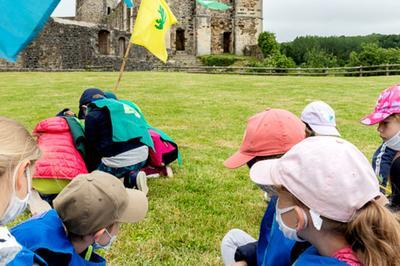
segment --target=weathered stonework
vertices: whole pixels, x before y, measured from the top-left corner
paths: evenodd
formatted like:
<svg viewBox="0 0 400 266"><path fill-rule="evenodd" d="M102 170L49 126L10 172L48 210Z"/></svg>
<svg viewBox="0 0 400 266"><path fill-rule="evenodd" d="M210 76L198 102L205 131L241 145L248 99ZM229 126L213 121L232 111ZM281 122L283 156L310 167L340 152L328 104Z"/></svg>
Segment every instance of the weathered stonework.
<svg viewBox="0 0 400 266"><path fill-rule="evenodd" d="M119 69L122 63L121 48L119 44L119 40L123 39L126 48L131 34L124 31L114 30L110 30L110 53L107 55L102 55L99 51L98 32L106 29L98 24L56 18L50 20L44 28L37 39L26 49L22 52L17 63L14 64L10 63L4 64L3 67L14 68L26 68L33 69L37 68L50 70L65 69L85 69L90 68L105 67L109 69ZM143 70L151 69L155 59L146 52L144 48L137 46L133 46L130 53L130 57L129 61L126 65L126 70L135 69Z"/></svg>
<svg viewBox="0 0 400 266"><path fill-rule="evenodd" d="M132 28L137 15L138 8L131 9L118 0L76 0L76 17L67 19L58 18L50 19L36 40L22 52L16 63L10 63L0 60L0 69L9 68L49 69L51 70L97 68L104 67L117 70L121 66L123 53L128 46ZM245 48L257 44L257 38L262 29L262 2L258 0L219 0L233 6L228 11L216 11L208 10L201 6L194 0L167 0L172 11L178 19L178 23L172 27L166 38L167 47L170 57L169 63L177 65L196 62L195 58L199 55L227 53L243 54ZM133 44L126 69L149 69L161 63L145 49ZM136 1L136 7L141 3Z"/></svg>

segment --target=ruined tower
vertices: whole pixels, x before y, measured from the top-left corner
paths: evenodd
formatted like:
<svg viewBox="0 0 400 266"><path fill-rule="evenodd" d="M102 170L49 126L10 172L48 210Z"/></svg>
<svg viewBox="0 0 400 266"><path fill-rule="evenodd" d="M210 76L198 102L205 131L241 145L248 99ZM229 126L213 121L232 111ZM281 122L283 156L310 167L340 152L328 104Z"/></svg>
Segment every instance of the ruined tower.
<svg viewBox="0 0 400 266"><path fill-rule="evenodd" d="M258 35L262 32L262 0L219 0L233 7L225 11L213 11L205 8L200 5L194 0L182 0L178 1L170 0L169 3L179 22L173 29L171 36L171 49L176 52L185 51L189 54L194 55L201 55L226 53L243 54L243 49L248 46L257 44Z"/></svg>
<svg viewBox="0 0 400 266"><path fill-rule="evenodd" d="M234 0L233 3L235 7L234 10L234 17L233 21L234 25L234 31L235 53L238 54L242 54L244 48L248 45L253 45L257 44L258 35L262 32L263 27L262 10L262 0Z"/></svg>
<svg viewBox="0 0 400 266"><path fill-rule="evenodd" d="M195 0L167 0L172 11L178 19L178 23L171 28L170 34L166 35L167 45L172 55L183 55L194 56L211 54L232 53L241 55L245 47L257 44L257 39L262 30L262 0L218 0L232 6L232 8L225 11L214 11L207 9L198 4ZM76 20L102 24L108 27L124 31L130 32L137 14L137 9L140 4L140 0L135 1L136 8L132 9L128 8L119 0L76 0Z"/></svg>
<svg viewBox="0 0 400 266"><path fill-rule="evenodd" d="M112 9L115 7L115 0L76 0L76 14L75 19L79 21L83 21L90 22L98 24L103 23L103 19L106 15L110 14Z"/></svg>
<svg viewBox="0 0 400 266"><path fill-rule="evenodd" d="M72 18L51 18L41 32L39 36L20 56L18 63L14 64L14 68L82 69L102 67L108 69L119 69L128 46L138 9L142 0L134 0L135 8L128 8L122 0L76 0L76 16ZM197 56L202 55L229 53L241 55L246 47L256 45L258 36L262 29L262 0L218 0L233 7L225 11L215 11L206 9L193 0L166 0L179 22L165 36L169 58L169 63L181 66L199 64ZM160 62L144 48L134 44L130 50L128 69L150 69Z"/></svg>

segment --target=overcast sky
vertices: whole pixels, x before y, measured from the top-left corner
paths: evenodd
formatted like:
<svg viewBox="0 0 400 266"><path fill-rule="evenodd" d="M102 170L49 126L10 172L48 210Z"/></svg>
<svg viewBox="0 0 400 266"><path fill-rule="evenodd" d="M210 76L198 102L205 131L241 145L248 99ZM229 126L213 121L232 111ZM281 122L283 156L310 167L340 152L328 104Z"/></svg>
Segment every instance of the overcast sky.
<svg viewBox="0 0 400 266"><path fill-rule="evenodd" d="M278 41L280 42L293 40L296 36L313 35L329 36L332 35L364 35L372 33L395 34L400 34L400 0L264 0L263 6L264 26L264 30L276 33ZM62 0L53 15L57 16L74 16L75 8L75 0Z"/></svg>

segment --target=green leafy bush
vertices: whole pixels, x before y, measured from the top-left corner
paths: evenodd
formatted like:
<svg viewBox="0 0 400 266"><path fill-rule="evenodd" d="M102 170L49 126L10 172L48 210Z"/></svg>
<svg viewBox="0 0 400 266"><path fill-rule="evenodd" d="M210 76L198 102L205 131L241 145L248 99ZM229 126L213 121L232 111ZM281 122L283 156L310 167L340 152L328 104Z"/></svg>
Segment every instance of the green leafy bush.
<svg viewBox="0 0 400 266"><path fill-rule="evenodd" d="M275 34L271 32L263 32L259 35L258 40L258 45L260 48L265 58L266 57L273 56L278 53L280 52L280 50L278 42L276 40Z"/></svg>
<svg viewBox="0 0 400 266"><path fill-rule="evenodd" d="M328 53L323 50L317 49L318 48L314 48L310 50L305 54L305 63L302 64L302 67L315 68L320 68L333 67L338 66L338 64L337 57L330 53Z"/></svg>
<svg viewBox="0 0 400 266"><path fill-rule="evenodd" d="M351 52L349 59L349 66L361 66L359 65L366 66L376 65L389 64L400 64L400 48L393 48L385 49L380 47L375 43L369 43L362 45L362 50L359 52Z"/></svg>
<svg viewBox="0 0 400 266"><path fill-rule="evenodd" d="M204 65L209 66L230 66L234 64L238 59L235 56L231 55L227 55L221 54L223 55L211 55L201 56L200 59Z"/></svg>
<svg viewBox="0 0 400 266"><path fill-rule="evenodd" d="M297 66L296 65L292 58L287 57L282 54L278 53L274 55L267 58L262 61L252 61L247 64L247 66L252 67L259 67L280 68L294 68ZM255 69L250 71L254 72L265 72L265 70L261 69ZM274 72L279 73L285 73L289 71L285 70L277 70Z"/></svg>
<svg viewBox="0 0 400 266"><path fill-rule="evenodd" d="M268 59L268 65L278 68L295 68L296 66L296 65L293 59L282 54L279 53L273 56Z"/></svg>

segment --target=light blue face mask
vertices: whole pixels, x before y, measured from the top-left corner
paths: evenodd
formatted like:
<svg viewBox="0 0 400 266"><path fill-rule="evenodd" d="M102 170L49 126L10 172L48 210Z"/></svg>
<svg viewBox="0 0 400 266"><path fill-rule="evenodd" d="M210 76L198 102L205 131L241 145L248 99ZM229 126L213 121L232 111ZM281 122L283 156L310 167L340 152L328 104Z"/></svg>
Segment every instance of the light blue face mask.
<svg viewBox="0 0 400 266"><path fill-rule="evenodd" d="M108 231L109 230L105 229L106 234L108 235L109 239L108 243L104 245L100 244L101 243L94 242L92 246L93 246L93 249L100 249L109 250L111 247L112 243L116 240L116 236L112 236Z"/></svg>
<svg viewBox="0 0 400 266"><path fill-rule="evenodd" d="M2 217L0 217L0 225L4 225L12 221L13 220L26 209L31 192L31 176L29 166L26 168L25 173L27 180L28 187L27 190L28 191L24 199L20 199L16 194L15 187L17 177L17 173L22 163L22 162L17 165L17 166L14 172L13 177L13 193L7 208Z"/></svg>
<svg viewBox="0 0 400 266"><path fill-rule="evenodd" d="M398 132L391 138L385 142L386 146L394 150L399 151L400 151L400 131Z"/></svg>

